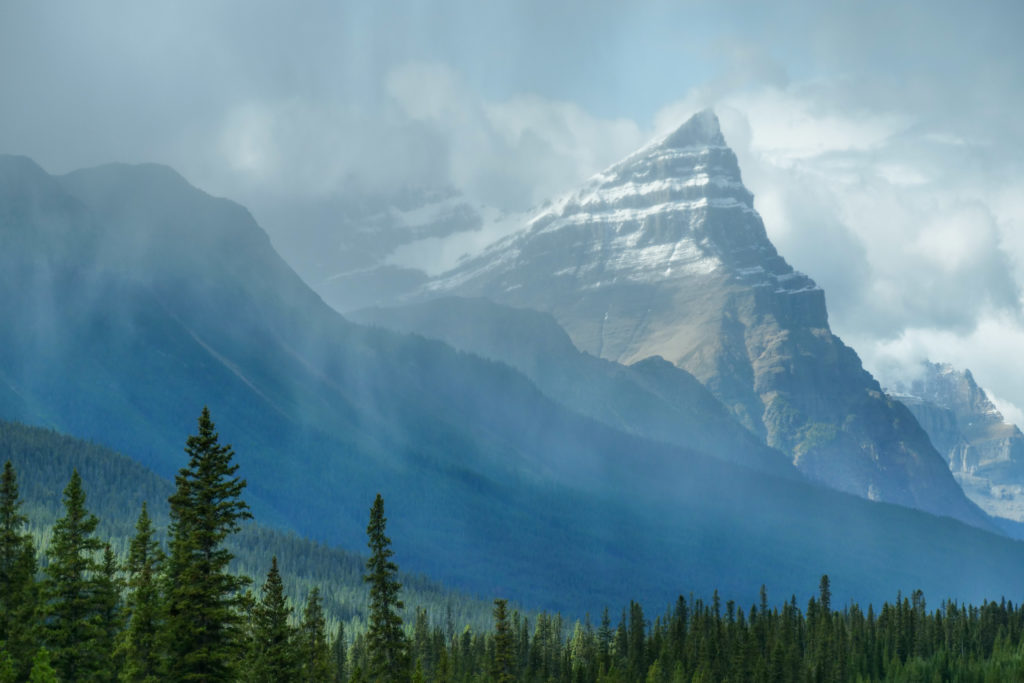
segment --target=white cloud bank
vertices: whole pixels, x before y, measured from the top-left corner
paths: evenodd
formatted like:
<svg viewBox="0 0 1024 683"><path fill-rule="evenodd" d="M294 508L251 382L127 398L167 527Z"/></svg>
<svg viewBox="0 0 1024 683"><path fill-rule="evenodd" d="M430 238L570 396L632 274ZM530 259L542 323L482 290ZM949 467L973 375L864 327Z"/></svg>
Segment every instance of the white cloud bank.
<svg viewBox="0 0 1024 683"><path fill-rule="evenodd" d="M523 210L572 187L581 179L627 154L645 141L645 134L635 122L627 119L605 120L592 116L576 104L546 99L535 95L520 95L504 101L486 101L462 82L454 70L441 64L413 62L396 67L387 75L387 91L409 119L423 124L443 141L449 154L449 182L477 199L502 209Z"/></svg>
<svg viewBox="0 0 1024 683"><path fill-rule="evenodd" d="M850 111L824 87L792 87L749 90L724 97L716 105L727 140L737 153L745 179L773 242L792 265L812 276L826 290L832 328L859 353L867 366L884 384L925 358L971 369L979 383L992 392L1006 416L1021 419L1024 402L1024 369L1015 362L1024 341L1021 295L1024 267L1024 180L1007 151L965 142L952 131L930 128L896 111ZM661 111L658 128L699 102L697 96Z"/></svg>
<svg viewBox="0 0 1024 683"><path fill-rule="evenodd" d="M385 192L407 186L456 186L477 202L517 211L565 191L705 106L715 106L773 240L787 259L826 288L833 327L879 375L924 356L966 367L1006 405L1024 406L1024 372L1015 361L1024 338L1020 294L1024 276L1024 94L1023 3L1009 0L973 5L948 1L897 3L875 0L852 3L783 2L587 3L584 13L573 3L311 3L301 11L279 3L221 2L132 3L95 1L69 3L56 13L40 3L0 3L0 151L29 154L55 173L113 160L169 162L199 187L249 205L281 244L313 234L316 257L328 253L339 194ZM323 208L302 228L298 209L319 203ZM459 247L477 248L487 232ZM438 244L438 259L453 252Z"/></svg>

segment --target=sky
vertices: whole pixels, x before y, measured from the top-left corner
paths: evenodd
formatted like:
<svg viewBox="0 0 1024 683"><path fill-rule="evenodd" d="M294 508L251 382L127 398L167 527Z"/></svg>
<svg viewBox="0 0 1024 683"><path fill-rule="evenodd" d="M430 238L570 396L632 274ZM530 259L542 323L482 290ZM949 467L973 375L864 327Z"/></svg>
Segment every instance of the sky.
<svg viewBox="0 0 1024 683"><path fill-rule="evenodd" d="M1024 314L1024 40L1024 2L856 2L472 1L146 2L98 0L55 3L0 0L0 153L27 154L53 174L112 161L169 163L199 188L246 204L280 245L291 238L288 207L324 205L342 195L387 193L403 187L452 186L477 203L517 212L557 196L708 106L714 107L771 238L783 256L825 288L832 327L882 380L906 377L922 357L970 369L1010 419L1024 424Z"/></svg>

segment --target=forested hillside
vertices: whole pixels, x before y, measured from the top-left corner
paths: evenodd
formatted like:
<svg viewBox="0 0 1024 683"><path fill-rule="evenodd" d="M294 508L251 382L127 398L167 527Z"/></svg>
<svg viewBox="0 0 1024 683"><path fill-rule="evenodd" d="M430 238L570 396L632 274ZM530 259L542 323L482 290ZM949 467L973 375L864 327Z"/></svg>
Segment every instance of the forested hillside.
<svg viewBox="0 0 1024 683"><path fill-rule="evenodd" d="M427 580L399 575L381 496L371 505L368 529L370 560L242 522L250 516L233 451L220 439L205 409L174 485L107 449L44 430L0 422L0 458L6 459L0 491L0 680L60 680L363 681L828 681L909 680L1006 681L1024 677L1024 609L1004 599L972 607L947 600L930 612L921 590L876 608L849 603L836 610L827 575L802 610L795 595L778 605L761 587L760 604L745 606L714 593L709 599L684 594L666 608L632 602L619 613L595 605L593 614L572 622L557 614L524 615L496 596L491 606L446 593ZM53 494L67 470L70 475L59 507ZM128 520L136 503L141 511L134 525ZM90 510L107 514L102 523Z"/></svg>
<svg viewBox="0 0 1024 683"><path fill-rule="evenodd" d="M895 588L976 601L994 593L1015 594L1024 588L1024 547L991 531L972 529L953 520L859 499L785 476L773 476L700 451L708 442L686 436L714 423L716 434L731 429L693 379L661 365L641 364L622 375L576 357L569 380L586 393L574 408L554 400L520 371L428 339L355 325L327 307L275 253L265 233L242 206L205 194L166 166L115 164L52 177L28 158L0 156L0 288L14 305L0 330L0 416L95 440L170 478L180 468L181 444L198 401L208 403L239 452L248 503L261 523L335 546L361 549L367 505L379 491L389 502L395 535L402 539L402 566L467 593L509 596L527 605L579 614L593 604L668 603L679 582L707 597L716 587L745 601L755 600L762 581L774 595L798 593L827 571L840 598L881 601ZM736 436L729 442L734 461L747 463L761 459ZM618 413L634 434L600 423ZM670 397L672 410L646 411L644 404ZM576 373L592 366L606 374L586 379ZM636 399L623 400L618 388L630 387ZM64 482L51 484L50 499ZM653 417L641 425L636 413Z"/></svg>
<svg viewBox="0 0 1024 683"><path fill-rule="evenodd" d="M110 544L118 556L126 556L142 503L146 503L159 540L165 540L168 520L167 501L175 486L134 461L105 447L48 430L0 420L0 463L10 460L16 472L22 507L36 547L45 548L51 538L52 525L62 513L61 494L74 470L80 474L89 510L99 518L97 534ZM266 573L270 557L277 555L289 598L297 605L314 585L319 587L328 621L334 628L340 620L358 631L365 626L367 592L361 578L364 567L363 548L342 549L303 539L293 532L274 529L256 520L243 524L239 532L226 541L234 556L231 570L254 578ZM410 616L418 606L426 609L439 624L450 620L453 628L468 625L479 629L490 622L489 602L454 592L423 576L402 574ZM186 456L182 453L181 466L186 465Z"/></svg>

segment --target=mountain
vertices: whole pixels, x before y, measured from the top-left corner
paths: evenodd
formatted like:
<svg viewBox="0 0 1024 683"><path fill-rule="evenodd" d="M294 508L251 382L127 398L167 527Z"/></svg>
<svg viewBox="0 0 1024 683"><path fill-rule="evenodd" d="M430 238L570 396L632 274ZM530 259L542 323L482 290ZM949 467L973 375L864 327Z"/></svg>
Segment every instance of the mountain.
<svg viewBox="0 0 1024 683"><path fill-rule="evenodd" d="M349 313L350 319L403 332L412 332L446 342L455 348L509 364L532 380L546 395L577 412L625 432L689 448L779 476L800 477L782 453L770 448L741 426L711 393L689 373L656 356L627 366L579 352L565 332L550 315L527 309L514 309L485 300L450 297L399 307L366 309Z"/></svg>
<svg viewBox="0 0 1024 683"><path fill-rule="evenodd" d="M713 111L703 111L665 137L594 177L589 183L533 218L525 227L422 287L419 298L456 294L551 313L581 351L626 364L658 355L693 374L753 433L787 455L806 476L839 490L954 517L987 527L987 517L965 497L920 426L903 406L887 398L851 348L830 332L824 294L809 277L793 270L771 245L750 193L743 185L736 157L726 144Z"/></svg>
<svg viewBox="0 0 1024 683"><path fill-rule="evenodd" d="M634 600L665 606L683 591L709 596L716 587L743 603L755 601L762 582L774 597L805 593L826 572L832 577L834 600L882 601L899 588L972 601L1024 592L1024 545L948 518L872 502L612 428L555 402L515 368L425 338L355 325L324 304L278 256L266 235L242 206L203 193L166 166L114 164L53 177L23 157L0 156L0 298L5 324L0 327L0 417L47 426L115 448L166 478L182 466L184 440L203 404L209 405L223 442L232 442L253 510L261 522L343 548L363 549L368 506L378 491L384 496L398 566L484 597L500 596L577 614Z"/></svg>
<svg viewBox="0 0 1024 683"><path fill-rule="evenodd" d="M270 204L262 210L261 217L276 249L331 307L343 312L388 301L421 285L427 280L426 274L419 270L390 263L389 258L400 247L450 236L456 233L472 233L480 230L486 218L494 213L492 209L475 205L451 187L403 187L389 192L361 193L347 191L322 199Z"/></svg>
<svg viewBox="0 0 1024 683"><path fill-rule="evenodd" d="M414 568L482 592L504 584L521 588L523 599L558 600L565 574L533 556L549 557L558 566L573 545L591 547L601 535L585 528L565 532L565 521L587 509L596 519L611 482L630 490L639 471L654 472L697 457L693 452L667 449L603 428L546 400L528 380L505 366L463 355L442 344L352 325L326 305L284 264L245 208L204 194L166 167L110 165L53 178L26 158L4 157L1 161L0 222L0 270L8 323L0 331L0 375L6 417L42 424L113 446L167 477L179 468L182 443L202 405L207 403L243 458L250 500L262 520L336 544L363 546L367 502L383 492ZM603 540L593 559L596 586L620 584L629 564L601 563ZM455 565L438 555L441 547L465 560ZM610 508L629 520L638 513L620 505ZM532 552L517 559L506 554L524 546ZM539 505L549 512L536 519L528 512Z"/></svg>
<svg viewBox="0 0 1024 683"><path fill-rule="evenodd" d="M953 475L970 498L989 514L1019 522L1024 521L1024 435L1017 426L1006 422L1003 416L974 379L969 370L959 371L950 365L922 361L920 375L909 381L897 381L887 391L909 408L939 450L946 458Z"/></svg>

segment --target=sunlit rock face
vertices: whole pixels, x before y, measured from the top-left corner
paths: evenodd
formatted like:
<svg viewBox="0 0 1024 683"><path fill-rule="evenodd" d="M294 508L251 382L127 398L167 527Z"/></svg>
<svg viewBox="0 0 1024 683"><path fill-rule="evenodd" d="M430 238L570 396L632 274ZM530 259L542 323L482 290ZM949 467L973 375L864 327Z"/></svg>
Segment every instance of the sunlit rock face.
<svg viewBox="0 0 1024 683"><path fill-rule="evenodd" d="M713 111L702 111L669 135L592 178L585 186L543 210L522 229L423 287L421 296L451 294L486 297L503 303L551 312L581 350L627 364L658 354L695 375L754 433L790 456L804 473L837 489L986 525L985 516L964 496L922 429L905 407L887 398L855 354L829 330L824 293L811 279L790 267L771 244L750 192L743 186L736 156L726 144Z"/></svg>
<svg viewBox="0 0 1024 683"><path fill-rule="evenodd" d="M920 376L911 381L894 383L891 392L909 408L927 432L936 448L944 455L954 476L971 499L991 515L1024 522L1024 436L1018 427L1007 422L968 370L960 371L950 365L924 361Z"/></svg>

